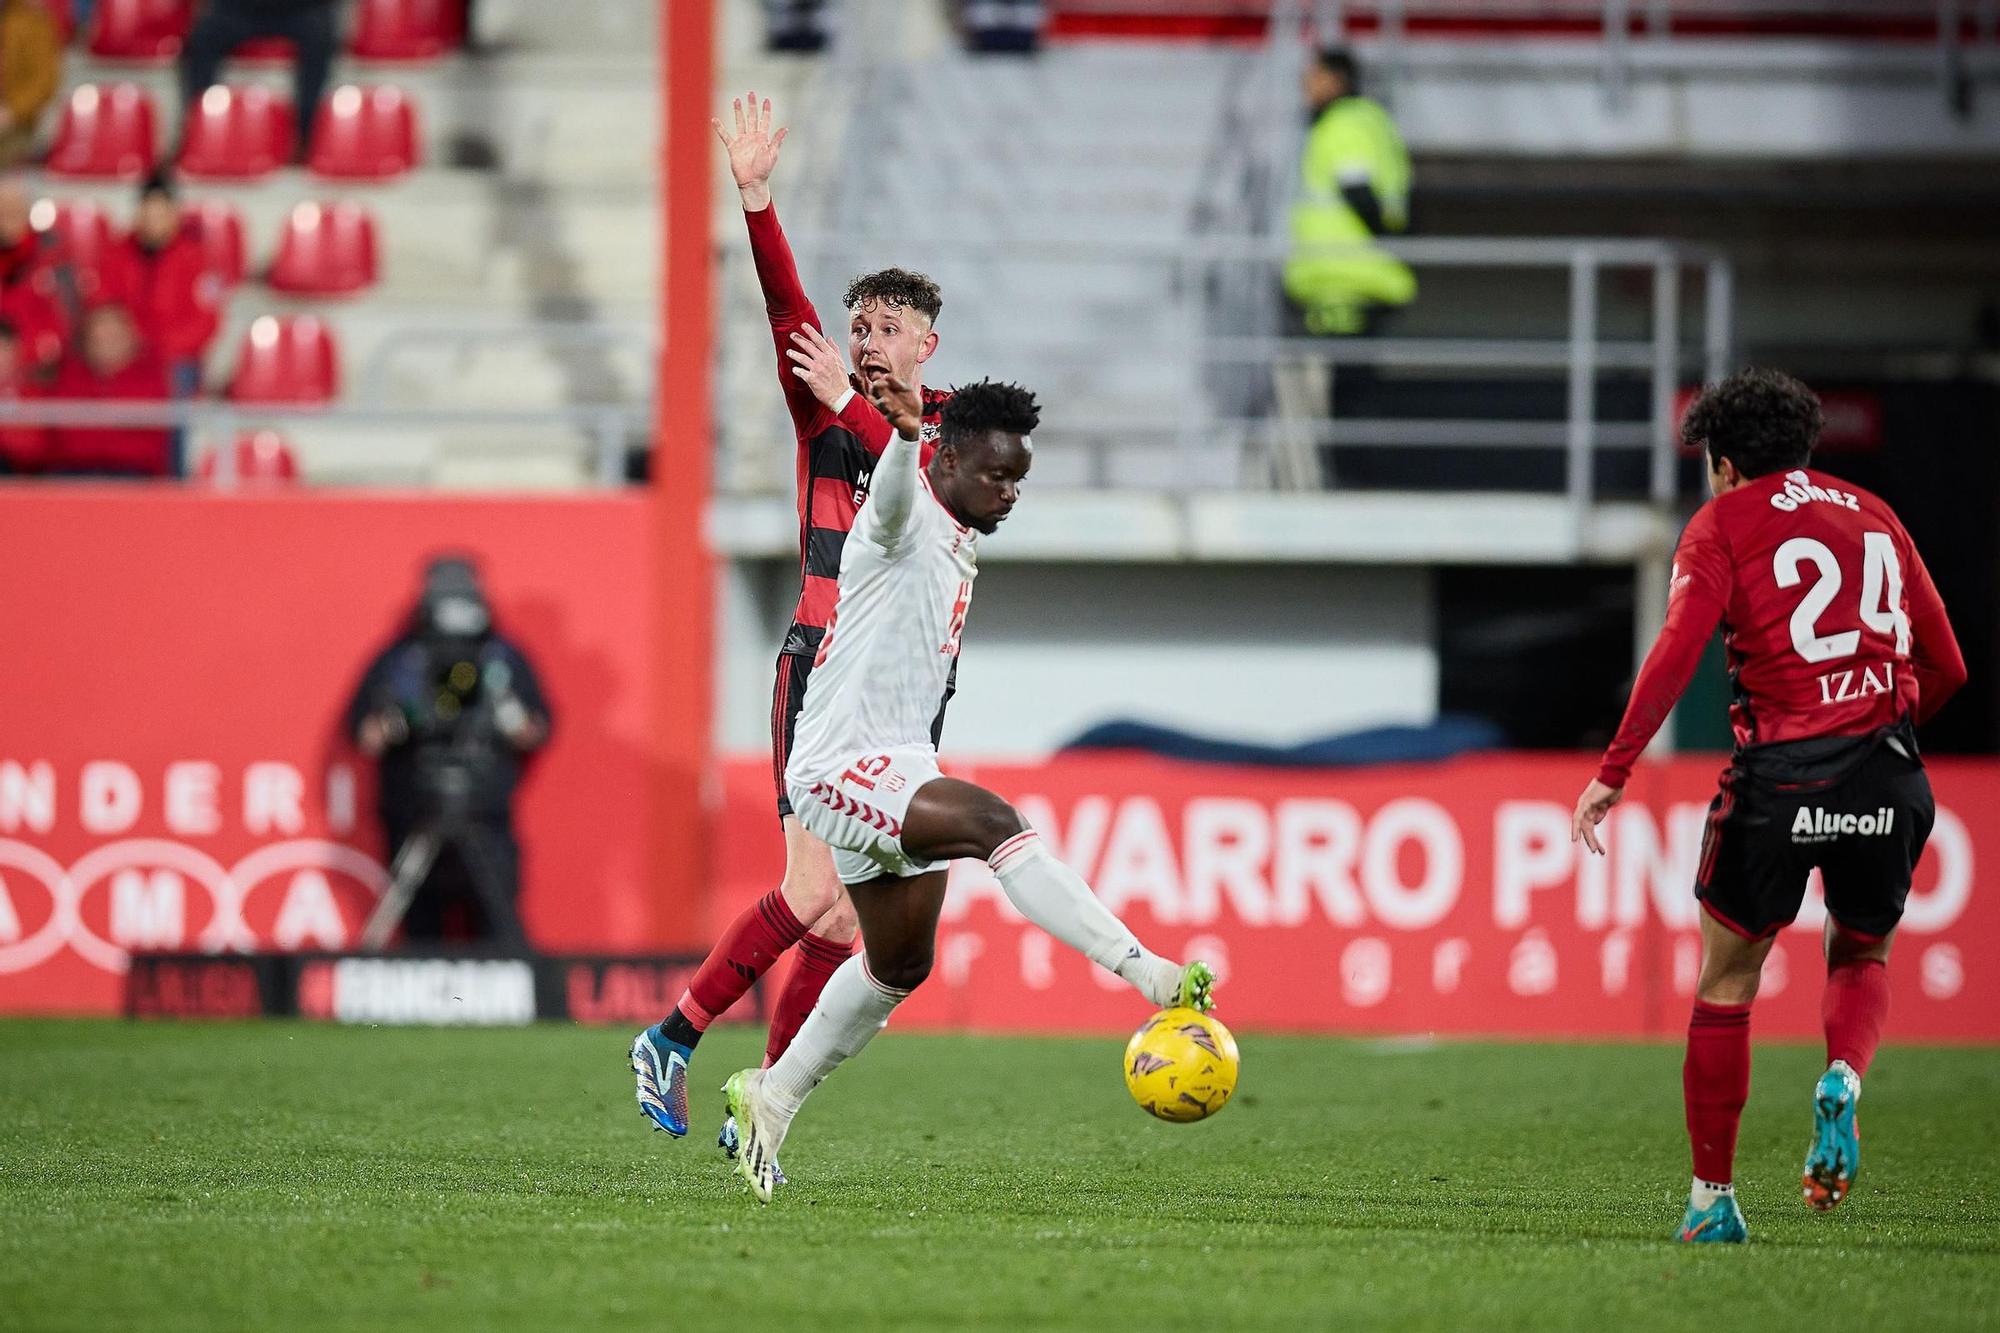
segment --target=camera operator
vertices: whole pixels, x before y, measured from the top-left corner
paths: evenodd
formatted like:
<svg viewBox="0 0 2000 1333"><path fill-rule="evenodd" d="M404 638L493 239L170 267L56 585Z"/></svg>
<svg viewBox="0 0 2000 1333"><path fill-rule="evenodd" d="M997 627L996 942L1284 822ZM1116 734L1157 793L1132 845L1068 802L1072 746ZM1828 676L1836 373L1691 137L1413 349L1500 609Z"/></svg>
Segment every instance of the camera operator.
<svg viewBox="0 0 2000 1333"><path fill-rule="evenodd" d="M347 711L347 730L363 753L380 761L379 799L391 860L392 889L366 928L365 943L379 949L400 919L406 940L484 939L519 947L525 944L515 904L519 886L518 851L510 808L524 758L547 742L551 722L538 682L523 653L494 630L491 611L471 562L445 556L431 561L408 629L371 663Z"/></svg>

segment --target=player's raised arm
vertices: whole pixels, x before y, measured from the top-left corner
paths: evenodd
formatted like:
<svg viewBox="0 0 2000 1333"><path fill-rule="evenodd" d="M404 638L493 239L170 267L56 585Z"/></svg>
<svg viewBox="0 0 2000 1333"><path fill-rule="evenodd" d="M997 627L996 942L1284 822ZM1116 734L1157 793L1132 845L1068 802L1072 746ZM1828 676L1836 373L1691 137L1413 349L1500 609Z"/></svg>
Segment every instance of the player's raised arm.
<svg viewBox="0 0 2000 1333"><path fill-rule="evenodd" d="M742 203L753 259L779 359L779 376L793 420L801 427L831 403L816 396L811 385L794 374L786 355L793 349L792 335L807 327L818 329L821 322L802 286L794 256L777 219L769 184L788 130L782 126L774 130L771 103L752 92L732 102L733 131L718 120L711 121L722 144Z"/></svg>
<svg viewBox="0 0 2000 1333"><path fill-rule="evenodd" d="M869 499L862 512L866 522L857 524L857 533L865 529L870 538L883 547L893 547L911 515L918 483L919 441L923 410L920 391L912 384L893 375L883 375L870 384L870 398L894 431L874 472Z"/></svg>
<svg viewBox="0 0 2000 1333"><path fill-rule="evenodd" d="M732 103L734 133L727 129L718 118L711 121L726 150L730 167L745 211L754 213L768 208L772 202L768 184L789 129L781 127L772 132L772 107L768 97L760 102L752 90Z"/></svg>

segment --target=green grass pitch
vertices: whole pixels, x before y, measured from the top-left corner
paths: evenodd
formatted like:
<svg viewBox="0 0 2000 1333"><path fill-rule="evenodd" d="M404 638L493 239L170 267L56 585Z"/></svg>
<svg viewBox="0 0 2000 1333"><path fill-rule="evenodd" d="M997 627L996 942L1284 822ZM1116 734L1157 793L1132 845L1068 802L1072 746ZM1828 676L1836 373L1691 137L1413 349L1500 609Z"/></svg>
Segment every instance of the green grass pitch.
<svg viewBox="0 0 2000 1333"><path fill-rule="evenodd" d="M1118 1075L1119 1041L887 1035L825 1086L797 1123L784 1160L795 1181L768 1210L754 1206L712 1145L722 1077L757 1054L762 1034L719 1028L697 1054L698 1126L686 1142L645 1131L621 1057L628 1032L556 1026L493 1032L362 1030L290 1024L233 1026L15 1022L0 1024L0 1328L735 1329L758 1328L1807 1328L2000 1328L2000 1056L1991 1050L1886 1049L1863 1106L1864 1169L1853 1198L1827 1217L1805 1210L1796 1188L1819 1053L1805 1047L1759 1046L1737 1177L1753 1240L1747 1248L1688 1248L1672 1242L1687 1176L1674 1045L1407 1045L1242 1035L1245 1068L1237 1100L1210 1123L1155 1124L1129 1103Z"/></svg>

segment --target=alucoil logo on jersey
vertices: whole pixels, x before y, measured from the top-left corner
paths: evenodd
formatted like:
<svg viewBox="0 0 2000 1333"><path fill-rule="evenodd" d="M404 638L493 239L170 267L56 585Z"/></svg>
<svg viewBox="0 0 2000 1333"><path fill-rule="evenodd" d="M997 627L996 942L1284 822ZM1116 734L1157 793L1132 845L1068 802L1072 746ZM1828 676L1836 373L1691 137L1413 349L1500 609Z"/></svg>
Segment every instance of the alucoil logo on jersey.
<svg viewBox="0 0 2000 1333"><path fill-rule="evenodd" d="M27 971L68 950L108 973L124 973L131 950L244 951L348 948L389 881L377 860L340 840L302 835L315 826L343 832L353 827L352 774L329 776L327 810L308 820L303 774L294 765L254 762L234 777L239 800L225 810L223 769L203 760L169 763L150 792L139 771L119 761L92 761L66 776L46 761L0 760L0 975ZM80 847L66 866L49 849Z"/></svg>
<svg viewBox="0 0 2000 1333"><path fill-rule="evenodd" d="M1819 486L1810 481L1807 473L1800 469L1785 473L1785 484L1782 490L1772 495L1769 500L1773 507L1785 512L1795 512L1801 505L1811 502L1823 502L1841 505L1850 510L1858 512L1858 497L1847 491Z"/></svg>
<svg viewBox="0 0 2000 1333"><path fill-rule="evenodd" d="M1893 807L1884 806L1871 814L1837 813L1818 807L1801 807L1796 813L1791 830L1791 840L1795 843L1807 844L1829 842L1840 836L1888 836L1894 832L1895 814Z"/></svg>

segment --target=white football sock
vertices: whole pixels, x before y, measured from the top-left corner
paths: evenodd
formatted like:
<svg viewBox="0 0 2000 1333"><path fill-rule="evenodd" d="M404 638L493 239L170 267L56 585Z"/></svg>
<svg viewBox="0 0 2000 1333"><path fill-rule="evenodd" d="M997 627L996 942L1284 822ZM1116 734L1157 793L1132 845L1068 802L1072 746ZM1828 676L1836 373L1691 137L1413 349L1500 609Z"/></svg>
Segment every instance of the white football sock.
<svg viewBox="0 0 2000 1333"><path fill-rule="evenodd" d="M1028 830L1005 841L988 860L1010 902L1030 921L1059 940L1132 984L1154 1003L1165 1006L1175 999L1181 967L1147 950L1118 918L1101 904L1084 880L1049 853L1036 831Z"/></svg>
<svg viewBox="0 0 2000 1333"><path fill-rule="evenodd" d="M784 1054L767 1070L763 1086L774 1107L790 1117L819 1083L844 1061L859 1053L884 1026L895 1007L910 993L881 985L867 972L863 954L857 953L832 973L815 1006Z"/></svg>
<svg viewBox="0 0 2000 1333"><path fill-rule="evenodd" d="M1717 1199L1733 1195L1733 1183L1716 1183L1704 1181L1699 1178L1693 1178L1691 1193L1691 1204L1698 1210L1704 1210L1713 1205Z"/></svg>

